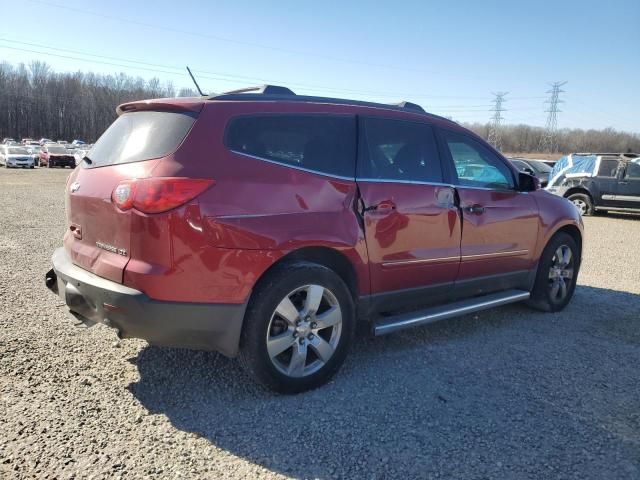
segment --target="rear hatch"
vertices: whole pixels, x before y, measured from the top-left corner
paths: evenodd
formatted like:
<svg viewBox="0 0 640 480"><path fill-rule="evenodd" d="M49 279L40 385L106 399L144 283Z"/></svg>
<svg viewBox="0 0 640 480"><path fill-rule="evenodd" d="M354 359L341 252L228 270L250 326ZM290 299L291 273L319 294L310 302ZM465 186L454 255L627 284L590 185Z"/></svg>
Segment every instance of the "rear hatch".
<svg viewBox="0 0 640 480"><path fill-rule="evenodd" d="M134 103L105 131L67 181L66 206L68 227L64 242L66 250L75 264L99 276L122 283L124 270L130 258L132 227L132 216L138 214L133 210L121 210L112 201L112 192L124 180L150 178L154 168L168 156L172 155L183 141L196 120L197 112L184 109L180 111L164 111L150 110L154 104L145 103L138 109Z"/></svg>

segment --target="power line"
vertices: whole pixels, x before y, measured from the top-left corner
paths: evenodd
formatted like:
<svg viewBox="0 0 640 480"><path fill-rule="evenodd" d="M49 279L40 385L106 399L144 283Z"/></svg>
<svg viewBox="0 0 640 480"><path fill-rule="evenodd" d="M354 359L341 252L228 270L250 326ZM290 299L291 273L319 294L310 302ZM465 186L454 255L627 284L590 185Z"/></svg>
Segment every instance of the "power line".
<svg viewBox="0 0 640 480"><path fill-rule="evenodd" d="M555 82L551 84L552 89L547 91L550 95L549 99L544 103L548 103L550 107L546 111L548 114L544 133L539 144L539 151L553 153L557 151L557 114L561 112L559 109L559 104L564 102L559 99L559 95L565 91L560 88L568 82L566 81L562 82Z"/></svg>
<svg viewBox="0 0 640 480"><path fill-rule="evenodd" d="M152 63L119 57L100 55L92 53L28 42L0 38L1 42L7 42L24 46L42 48L64 53L64 54L45 52L31 49L6 46L0 45L0 48L54 56L60 58L70 59L107 65L184 77L186 77L183 66L176 66ZM261 83L284 84L294 87L299 87L303 90L314 92L321 91L356 94L361 95L375 95L390 98L413 98L436 99L479 99L483 97L473 97L451 96L404 93L396 93L338 88L302 83L238 75L222 72L213 72L198 68L193 68L200 78L237 84L239 80L244 80ZM75 56L79 55L97 58L102 60L92 60ZM134 65L125 65L121 62L136 64ZM68 52L75 55L67 55ZM176 70L175 72L166 70Z"/></svg>
<svg viewBox="0 0 640 480"><path fill-rule="evenodd" d="M214 35L196 30L184 30L159 24L149 23L118 16L105 14L97 12L69 6L43 0L28 0L30 2L83 14L135 25L153 29L167 31L179 34L225 42L284 53L303 56L307 58L311 56L337 62L395 70L411 71L417 73L426 73L432 75L438 75L445 76L446 74L439 72L424 69L396 66L343 58L319 53L279 47ZM483 77L476 75L465 75L469 78L479 79Z"/></svg>
<svg viewBox="0 0 640 480"><path fill-rule="evenodd" d="M493 93L494 97L494 106L490 111L494 112L491 120L488 138L488 142L498 150L501 150L501 138L500 125L502 120L504 120L501 114L507 110L503 108L503 103L506 101L505 98L508 92L499 92Z"/></svg>

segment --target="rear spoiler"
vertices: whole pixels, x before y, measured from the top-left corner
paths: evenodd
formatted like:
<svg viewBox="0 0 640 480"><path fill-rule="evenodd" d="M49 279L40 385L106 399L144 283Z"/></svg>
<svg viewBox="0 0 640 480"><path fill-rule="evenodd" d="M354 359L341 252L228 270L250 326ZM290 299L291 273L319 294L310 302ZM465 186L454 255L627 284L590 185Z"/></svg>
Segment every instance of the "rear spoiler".
<svg viewBox="0 0 640 480"><path fill-rule="evenodd" d="M137 101L121 104L115 109L118 116L124 113L139 111L156 111L179 112L186 112L199 113L202 109L204 105L204 100L200 97L187 97L183 98L168 98Z"/></svg>

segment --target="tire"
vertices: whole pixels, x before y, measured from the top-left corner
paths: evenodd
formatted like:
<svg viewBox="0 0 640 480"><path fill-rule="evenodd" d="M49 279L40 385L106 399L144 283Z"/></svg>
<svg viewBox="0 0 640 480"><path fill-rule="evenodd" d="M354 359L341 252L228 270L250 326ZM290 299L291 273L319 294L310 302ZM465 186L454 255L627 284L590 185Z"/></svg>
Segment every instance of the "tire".
<svg viewBox="0 0 640 480"><path fill-rule="evenodd" d="M344 361L353 338L355 329L355 308L352 296L347 286L337 274L328 268L313 263L299 262L279 267L262 279L254 291L246 312L241 338L239 360L246 372L260 384L278 393L293 394L316 388L327 382L338 370ZM321 327L324 321L328 323L326 327ZM305 315L307 307L310 313Z"/></svg>
<svg viewBox="0 0 640 480"><path fill-rule="evenodd" d="M585 194L578 194L571 194L568 198L577 208L581 215L586 216L590 216L594 214L594 209L593 204L590 197Z"/></svg>
<svg viewBox="0 0 640 480"><path fill-rule="evenodd" d="M575 290L581 259L581 253L574 239L568 234L561 232L553 236L545 248L540 259L533 289L528 304L537 309L549 312L555 312L563 310L571 299ZM567 264L567 254L569 256Z"/></svg>

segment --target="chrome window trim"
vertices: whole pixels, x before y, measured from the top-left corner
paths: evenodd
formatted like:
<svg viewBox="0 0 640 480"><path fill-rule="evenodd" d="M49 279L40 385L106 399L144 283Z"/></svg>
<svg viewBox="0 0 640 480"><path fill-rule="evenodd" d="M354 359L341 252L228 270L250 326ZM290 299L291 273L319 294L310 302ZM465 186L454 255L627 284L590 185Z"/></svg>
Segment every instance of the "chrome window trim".
<svg viewBox="0 0 640 480"><path fill-rule="evenodd" d="M456 188L452 185L447 183L440 182L405 180L386 179L368 178L360 178L356 177L356 182L377 183L393 183L408 184L423 185L440 186L445 187Z"/></svg>
<svg viewBox="0 0 640 480"><path fill-rule="evenodd" d="M231 149L227 149L232 153L240 155L253 159L258 160L277 165L297 170L324 176L342 180L355 181L355 177L348 177L332 174L290 164L274 160L261 157Z"/></svg>

